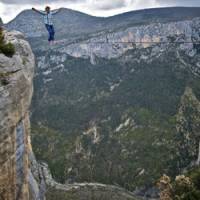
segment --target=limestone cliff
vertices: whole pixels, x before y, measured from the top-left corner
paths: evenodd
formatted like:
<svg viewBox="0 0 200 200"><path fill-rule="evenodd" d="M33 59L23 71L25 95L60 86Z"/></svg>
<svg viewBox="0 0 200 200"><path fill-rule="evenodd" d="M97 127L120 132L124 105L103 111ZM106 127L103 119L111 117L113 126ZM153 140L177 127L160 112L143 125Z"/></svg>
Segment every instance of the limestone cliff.
<svg viewBox="0 0 200 200"><path fill-rule="evenodd" d="M138 59L141 60L149 60L157 56L157 57L161 55L171 44L177 44L179 49L186 52L186 54L193 58L197 53L194 49L193 44L199 41L199 37L200 18L195 18L191 20L180 21L167 23L152 23L148 25L142 25L129 27L124 29L112 32L105 34L104 32L94 35L87 40L81 41L67 46L67 45L60 49L59 51L63 53L65 52L70 55L74 57L83 57L90 58L93 64L95 57L106 58L115 58L119 57L129 50L137 50L146 49L150 47L152 48L152 53L147 56L146 55Z"/></svg>
<svg viewBox="0 0 200 200"><path fill-rule="evenodd" d="M30 135L29 108L31 102L33 91L33 79L35 62L33 54L29 44L24 39L23 35L18 32L5 32L5 41L14 44L16 51L15 55L10 58L0 53L0 199L9 200L19 199L26 200L33 196L30 191L34 192L37 186L32 187L30 183L34 182L29 178L33 176L29 167L30 165L29 156L31 153Z"/></svg>

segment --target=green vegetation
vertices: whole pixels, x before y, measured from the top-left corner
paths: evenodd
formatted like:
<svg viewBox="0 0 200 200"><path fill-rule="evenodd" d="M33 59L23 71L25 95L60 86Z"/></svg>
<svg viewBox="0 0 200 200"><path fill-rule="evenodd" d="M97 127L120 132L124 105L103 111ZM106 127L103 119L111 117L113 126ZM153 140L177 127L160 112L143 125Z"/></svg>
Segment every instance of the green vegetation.
<svg viewBox="0 0 200 200"><path fill-rule="evenodd" d="M3 30L0 26L0 54L2 53L9 57L12 57L15 53L15 48L13 44L9 43L5 43L3 31ZM0 72L0 84L3 85L7 85L9 82L8 78L10 74L9 72L5 73Z"/></svg>
<svg viewBox="0 0 200 200"><path fill-rule="evenodd" d="M9 57L12 57L15 53L15 49L14 45L9 42L10 43L5 43L4 39L3 30L0 26L0 53L2 53Z"/></svg>
<svg viewBox="0 0 200 200"><path fill-rule="evenodd" d="M49 200L61 199L64 200L77 200L78 198L77 194L74 192L69 192L61 190L57 190L57 189L52 187L50 188L49 186L46 198Z"/></svg>
<svg viewBox="0 0 200 200"><path fill-rule="evenodd" d="M69 164L67 163L66 162L66 156L68 152L72 151L73 147L73 145L72 141L66 140L66 138L60 133L59 132L49 128L42 126L37 126L39 125L35 126L32 126L32 143L35 148L34 147L34 152L36 155L38 160L42 160L48 162L49 166L54 178L59 181L63 183L65 182L65 177L66 177L65 173L66 169Z"/></svg>

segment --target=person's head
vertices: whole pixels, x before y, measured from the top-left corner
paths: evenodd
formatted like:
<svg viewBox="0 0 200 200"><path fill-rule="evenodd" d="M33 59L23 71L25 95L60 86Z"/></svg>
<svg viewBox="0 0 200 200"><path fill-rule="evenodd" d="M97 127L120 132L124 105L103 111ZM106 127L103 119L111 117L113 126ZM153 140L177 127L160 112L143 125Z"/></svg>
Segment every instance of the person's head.
<svg viewBox="0 0 200 200"><path fill-rule="evenodd" d="M50 12L51 8L48 6L46 6L45 10L46 12Z"/></svg>

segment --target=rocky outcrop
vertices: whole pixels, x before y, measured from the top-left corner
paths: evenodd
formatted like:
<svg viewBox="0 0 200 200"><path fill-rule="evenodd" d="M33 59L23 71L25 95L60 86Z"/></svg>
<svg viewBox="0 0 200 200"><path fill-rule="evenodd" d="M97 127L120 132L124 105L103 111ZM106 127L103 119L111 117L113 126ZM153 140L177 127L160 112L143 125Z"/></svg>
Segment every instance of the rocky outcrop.
<svg viewBox="0 0 200 200"><path fill-rule="evenodd" d="M138 198L136 198L132 195L124 190L112 186L96 184L89 184L85 183L81 185L75 185L69 188L66 185L62 186L56 185L56 187L50 187L48 188L47 199L50 200L60 199L65 200L69 200L67 199L74 200L138 200Z"/></svg>
<svg viewBox="0 0 200 200"><path fill-rule="evenodd" d="M129 192L122 188L115 186L96 183L85 183L65 184L60 184L53 180L47 165L44 163L41 164L42 173L45 178L46 183L47 187L47 191L46 195L48 200L52 200L59 199L66 200L70 199L71 200L91 200L89 199L96 200L135 200L139 199L137 198L132 194L134 193Z"/></svg>
<svg viewBox="0 0 200 200"><path fill-rule="evenodd" d="M30 161L29 156L32 152L31 148L30 139L29 105L30 107L33 91L33 79L35 62L33 53L27 41L25 41L23 35L18 32L5 32L5 40L14 44L16 51L15 55L11 58L9 58L2 54L0 54L0 199L9 200L19 199L26 200L31 199L30 191L35 191L37 186L29 184L33 181L29 179L33 177L30 167Z"/></svg>

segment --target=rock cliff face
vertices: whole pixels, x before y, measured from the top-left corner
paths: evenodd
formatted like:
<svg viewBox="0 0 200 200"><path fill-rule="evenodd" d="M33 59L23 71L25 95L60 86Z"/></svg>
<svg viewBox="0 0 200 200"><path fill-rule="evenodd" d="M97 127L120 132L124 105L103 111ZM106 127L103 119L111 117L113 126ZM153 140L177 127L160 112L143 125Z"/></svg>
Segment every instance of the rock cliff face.
<svg viewBox="0 0 200 200"><path fill-rule="evenodd" d="M29 112L29 105L30 107L33 91L33 78L35 62L34 60L34 56L28 43L19 32L5 32L5 38L7 42L12 42L17 50L15 54L11 59L0 53L0 199L10 200L19 199L25 200L30 199L30 190L34 191L35 189L31 188L29 178L32 174L29 165L29 154L31 154L31 147L29 135L30 131Z"/></svg>
<svg viewBox="0 0 200 200"><path fill-rule="evenodd" d="M90 59L91 64L96 65L99 59L116 59L121 57L128 52L133 51L135 55L131 59L130 56L125 57L127 61L131 60L139 63L144 62L148 64L164 55L170 49L175 51L174 57L182 63L183 66L190 67L190 70L195 74L199 74L200 68L200 64L197 56L198 56L200 48L200 18L193 18L192 20L164 23L153 23L149 25L133 26L109 33L101 32L97 34L94 34L86 40L80 40L69 45L63 41L58 42L58 46L47 53L41 53L37 56L38 62L38 67L45 70L43 74L45 78L49 77L53 72L59 69L64 71L65 64L68 60L67 54L75 58L79 58ZM53 79L47 79L47 81L44 80L45 84ZM190 59L191 65L188 64L188 59Z"/></svg>
<svg viewBox="0 0 200 200"><path fill-rule="evenodd" d="M102 58L116 58L122 55L128 51L133 49L138 50L144 48L146 49L152 47L152 54L149 54L148 57L142 58L140 59L151 59L155 56L160 56L160 54L166 50L169 45L173 43L177 43L180 45L180 49L187 52L192 58L196 53L193 48L193 43L199 41L199 36L200 22L199 18L195 18L192 20L175 22L167 23L153 23L149 25L145 25L132 27L117 31L107 34L99 34L94 36L90 39L74 44L64 47L59 51L64 52L75 57L90 57L92 61L94 56Z"/></svg>

